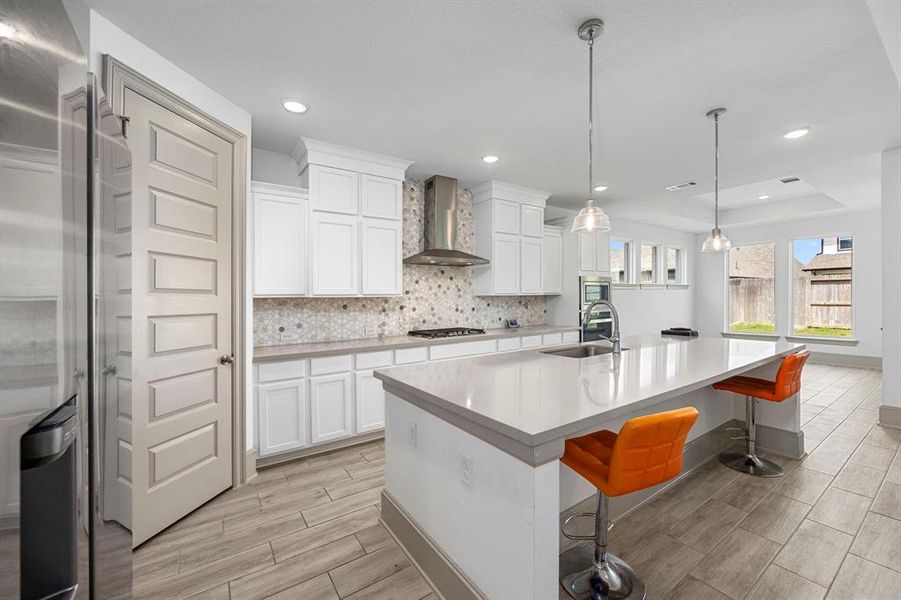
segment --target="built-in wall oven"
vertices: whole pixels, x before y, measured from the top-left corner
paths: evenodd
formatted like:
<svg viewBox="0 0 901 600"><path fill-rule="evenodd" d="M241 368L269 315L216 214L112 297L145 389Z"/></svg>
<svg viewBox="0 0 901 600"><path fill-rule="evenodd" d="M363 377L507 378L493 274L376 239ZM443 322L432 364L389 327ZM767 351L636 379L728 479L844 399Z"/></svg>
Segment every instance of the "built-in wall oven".
<svg viewBox="0 0 901 600"><path fill-rule="evenodd" d="M579 281L580 288L579 307L579 321L581 325L581 341L586 342L609 338L613 332L613 321L611 312L600 307L595 308L591 315L587 324L584 323L585 312L591 303L597 300L606 300L611 301L611 280L607 278L588 276L580 276Z"/></svg>

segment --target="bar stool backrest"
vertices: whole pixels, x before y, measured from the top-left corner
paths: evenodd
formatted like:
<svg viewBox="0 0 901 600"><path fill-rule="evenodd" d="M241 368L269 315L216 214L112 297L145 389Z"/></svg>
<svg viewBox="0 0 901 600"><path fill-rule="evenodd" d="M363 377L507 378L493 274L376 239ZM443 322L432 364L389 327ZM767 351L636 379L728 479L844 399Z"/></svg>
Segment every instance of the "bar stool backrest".
<svg viewBox="0 0 901 600"><path fill-rule="evenodd" d="M607 495L616 496L647 488L671 479L680 473L683 465L683 448L688 433L698 417L698 411L693 407L686 407L675 410L633 418L626 422L620 430L612 451L608 481L613 492Z"/></svg>
<svg viewBox="0 0 901 600"><path fill-rule="evenodd" d="M785 357L778 371L775 382L774 392L778 401L784 400L798 393L801 387L801 376L802 370L810 355L809 351L804 350L802 351Z"/></svg>

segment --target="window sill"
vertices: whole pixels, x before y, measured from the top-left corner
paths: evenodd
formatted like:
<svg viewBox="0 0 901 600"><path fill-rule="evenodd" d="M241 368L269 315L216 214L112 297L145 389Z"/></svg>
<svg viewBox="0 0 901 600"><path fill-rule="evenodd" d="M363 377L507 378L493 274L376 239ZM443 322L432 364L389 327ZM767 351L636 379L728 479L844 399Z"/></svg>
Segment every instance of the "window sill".
<svg viewBox="0 0 901 600"><path fill-rule="evenodd" d="M670 283L666 284L666 289L679 290L685 290L689 289L689 285L687 284L683 284Z"/></svg>
<svg viewBox="0 0 901 600"><path fill-rule="evenodd" d="M625 283L619 282L621 283L613 283L612 285L613 289L638 289L638 284L632 283Z"/></svg>
<svg viewBox="0 0 901 600"><path fill-rule="evenodd" d="M725 331L721 332L721 336L726 338L747 339L778 340L781 336L776 333L760 333L738 332L733 332Z"/></svg>
<svg viewBox="0 0 901 600"><path fill-rule="evenodd" d="M818 336L789 335L784 338L791 342L800 342L805 343L837 345L848 346L855 346L859 344L859 340L851 338L838 337Z"/></svg>
<svg viewBox="0 0 901 600"><path fill-rule="evenodd" d="M641 289L665 289L666 285L665 284L655 283L641 283L640 286Z"/></svg>

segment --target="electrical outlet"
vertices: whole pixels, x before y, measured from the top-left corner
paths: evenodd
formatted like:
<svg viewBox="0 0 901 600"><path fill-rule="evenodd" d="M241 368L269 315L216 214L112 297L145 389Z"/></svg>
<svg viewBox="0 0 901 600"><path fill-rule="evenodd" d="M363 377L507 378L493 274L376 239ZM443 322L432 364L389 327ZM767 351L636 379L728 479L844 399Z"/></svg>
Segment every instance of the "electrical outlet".
<svg viewBox="0 0 901 600"><path fill-rule="evenodd" d="M465 487L471 490L473 489L473 462L472 458L461 454L459 458L460 468L460 479Z"/></svg>
<svg viewBox="0 0 901 600"><path fill-rule="evenodd" d="M417 426L415 422L410 422L408 429L408 435L409 443L411 447L416 448L418 440L417 437Z"/></svg>

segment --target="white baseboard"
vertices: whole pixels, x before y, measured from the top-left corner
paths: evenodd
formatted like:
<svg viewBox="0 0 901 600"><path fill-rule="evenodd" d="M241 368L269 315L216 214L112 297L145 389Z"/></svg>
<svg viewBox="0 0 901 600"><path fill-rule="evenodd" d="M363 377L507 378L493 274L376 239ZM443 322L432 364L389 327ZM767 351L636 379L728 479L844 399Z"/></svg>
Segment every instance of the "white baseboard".
<svg viewBox="0 0 901 600"><path fill-rule="evenodd" d="M255 449L250 449L245 451L245 461L244 465L245 483L250 481L257 476L256 465L257 457Z"/></svg>
<svg viewBox="0 0 901 600"><path fill-rule="evenodd" d="M882 357L878 356L870 356L825 352L811 351L810 358L811 363L841 366L882 369Z"/></svg>
<svg viewBox="0 0 901 600"><path fill-rule="evenodd" d="M879 408L879 424L886 427L901 429L901 406L897 406L882 404Z"/></svg>

